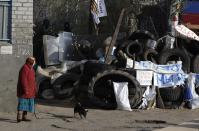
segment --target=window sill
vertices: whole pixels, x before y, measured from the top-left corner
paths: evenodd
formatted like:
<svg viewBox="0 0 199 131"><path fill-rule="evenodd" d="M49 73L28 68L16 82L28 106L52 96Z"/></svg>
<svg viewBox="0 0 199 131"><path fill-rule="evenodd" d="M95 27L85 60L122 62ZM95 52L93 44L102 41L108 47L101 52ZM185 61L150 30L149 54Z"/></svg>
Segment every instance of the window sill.
<svg viewBox="0 0 199 131"><path fill-rule="evenodd" d="M11 45L11 42L9 41L1 41L0 39L0 46L6 46L9 45L7 46Z"/></svg>

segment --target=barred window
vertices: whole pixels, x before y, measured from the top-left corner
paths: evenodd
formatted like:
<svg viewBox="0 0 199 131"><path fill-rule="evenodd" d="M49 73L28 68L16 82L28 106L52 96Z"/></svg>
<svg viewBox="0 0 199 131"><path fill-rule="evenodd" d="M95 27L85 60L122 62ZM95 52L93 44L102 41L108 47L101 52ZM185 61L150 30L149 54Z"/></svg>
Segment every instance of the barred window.
<svg viewBox="0 0 199 131"><path fill-rule="evenodd" d="M11 30L11 0L0 0L0 41L8 41L10 40Z"/></svg>

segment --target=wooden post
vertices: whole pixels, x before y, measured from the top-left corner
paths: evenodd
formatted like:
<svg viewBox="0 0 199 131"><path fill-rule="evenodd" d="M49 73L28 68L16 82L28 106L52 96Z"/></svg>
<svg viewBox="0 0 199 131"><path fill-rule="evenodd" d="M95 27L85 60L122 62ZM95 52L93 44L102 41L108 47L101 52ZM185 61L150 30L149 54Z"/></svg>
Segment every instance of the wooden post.
<svg viewBox="0 0 199 131"><path fill-rule="evenodd" d="M119 19L114 33L110 44L107 52L105 55L105 63L108 64L111 60L110 61L111 56L110 58L112 50L116 42L119 31L122 21L125 11L125 9L121 9L123 10L121 11Z"/></svg>

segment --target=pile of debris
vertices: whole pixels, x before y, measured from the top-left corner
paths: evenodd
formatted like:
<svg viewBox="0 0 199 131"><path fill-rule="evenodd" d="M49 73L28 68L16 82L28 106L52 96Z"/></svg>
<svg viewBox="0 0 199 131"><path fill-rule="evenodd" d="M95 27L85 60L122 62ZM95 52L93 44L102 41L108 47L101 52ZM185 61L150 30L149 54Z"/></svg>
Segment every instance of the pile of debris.
<svg viewBox="0 0 199 131"><path fill-rule="evenodd" d="M178 12L173 14L170 22L171 32L160 38L146 30L138 30L134 32L129 36L118 43L117 38L122 20L126 10L125 8L121 13L113 37L109 37L105 41L103 47L99 49L95 49L89 41L84 40L79 43L78 41L73 42L72 33L66 32L60 33L58 37L44 36L44 47L45 51L50 51L45 53L45 61L48 66L49 63L47 78L40 74L38 85L40 98L51 99L57 98L61 99L70 98L74 98L79 101L88 103L93 106L105 109L116 109L118 106L121 109L129 110L137 108L140 109L146 109L154 106L162 108L179 108L184 101L186 106L187 107L192 109L199 108L198 76L199 70L198 66L199 60L198 50L199 48L199 36L178 22ZM74 52L81 58L77 61L68 60L69 57L74 56ZM52 68L51 64L59 64L59 66ZM197 74L190 73L192 72Z"/></svg>
<svg viewBox="0 0 199 131"><path fill-rule="evenodd" d="M50 66L47 68L49 77L38 77L39 80L38 85L40 97L47 99L52 99L56 98L61 99L69 99L75 98L76 100L88 103L96 107L106 109L114 109L118 106L115 88L115 83L129 83L125 86L120 86L121 89L128 86L127 92L124 96L128 98L130 106L133 110L134 108L145 109L154 105L156 100L156 107L167 108L175 108L180 106L184 100L185 89L186 90L194 92L197 87L194 83L192 86L187 86L192 80L187 81L188 75L184 73L190 73L190 57L187 52L188 51L177 48L168 49L166 46L162 46L163 40L158 40L162 42L160 46L153 34L147 31L143 31L137 30L129 38L121 44L116 45L111 55L111 62L105 63L107 46L111 46L109 44L105 44L105 48L97 50L97 54L96 59L86 59L84 57L79 61L63 61L61 66ZM89 56L86 54L93 49L84 49L87 48L94 48L87 42L82 42L81 45L75 45L74 47L82 56ZM190 97L185 100L191 101L194 97ZM194 99L199 97L196 91ZM197 75L192 75L194 79L195 79ZM104 42L106 43L110 37Z"/></svg>

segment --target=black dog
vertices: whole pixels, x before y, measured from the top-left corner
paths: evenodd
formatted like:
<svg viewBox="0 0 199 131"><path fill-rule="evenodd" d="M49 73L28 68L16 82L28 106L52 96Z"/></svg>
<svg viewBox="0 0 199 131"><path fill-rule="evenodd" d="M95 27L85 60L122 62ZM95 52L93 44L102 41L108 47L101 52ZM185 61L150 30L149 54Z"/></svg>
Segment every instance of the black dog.
<svg viewBox="0 0 199 131"><path fill-rule="evenodd" d="M79 101L75 106L74 109L74 116L75 118L75 114L78 113L82 120L82 116L84 116L84 118L86 118L88 110L84 109L84 108Z"/></svg>

